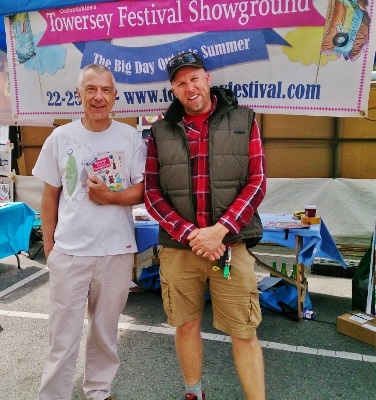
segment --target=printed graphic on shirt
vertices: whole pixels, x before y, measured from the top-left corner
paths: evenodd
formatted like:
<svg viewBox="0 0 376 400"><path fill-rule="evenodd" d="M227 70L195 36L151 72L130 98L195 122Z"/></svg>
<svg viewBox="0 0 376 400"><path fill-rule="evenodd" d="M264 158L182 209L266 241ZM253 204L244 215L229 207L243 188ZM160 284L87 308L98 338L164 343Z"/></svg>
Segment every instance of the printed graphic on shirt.
<svg viewBox="0 0 376 400"><path fill-rule="evenodd" d="M123 174L124 151L108 151L110 152L100 153L92 159L86 160L84 164L87 172L89 176L94 175L100 178L107 186L110 190L115 191L120 191L124 189L123 182L124 177Z"/></svg>
<svg viewBox="0 0 376 400"><path fill-rule="evenodd" d="M66 166L66 186L69 196L72 196L78 181L78 169L76 160L75 156L72 155L73 152L68 155L68 158Z"/></svg>

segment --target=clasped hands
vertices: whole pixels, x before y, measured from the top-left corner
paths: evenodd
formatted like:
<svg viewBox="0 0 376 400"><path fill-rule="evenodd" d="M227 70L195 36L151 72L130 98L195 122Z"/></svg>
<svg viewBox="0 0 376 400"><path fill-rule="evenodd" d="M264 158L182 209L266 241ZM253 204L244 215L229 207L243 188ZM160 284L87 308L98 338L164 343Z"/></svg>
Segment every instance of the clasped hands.
<svg viewBox="0 0 376 400"><path fill-rule="evenodd" d="M188 238L190 247L192 248L192 251L198 255L208 259L210 261L218 260L224 253L226 247L223 243L223 239L229 230L221 224L217 223L213 226L204 228L197 228L189 234Z"/></svg>

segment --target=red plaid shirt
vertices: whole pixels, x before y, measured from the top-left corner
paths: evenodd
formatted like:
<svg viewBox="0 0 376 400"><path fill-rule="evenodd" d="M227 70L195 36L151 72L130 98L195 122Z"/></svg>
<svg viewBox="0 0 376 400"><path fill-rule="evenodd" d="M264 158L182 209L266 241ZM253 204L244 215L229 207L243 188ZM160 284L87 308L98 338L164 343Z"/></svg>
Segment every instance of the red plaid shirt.
<svg viewBox="0 0 376 400"><path fill-rule="evenodd" d="M216 98L214 98L212 111L205 115L197 116L186 115L183 119L186 129L192 166L192 185L196 206L197 227L180 216L163 196L159 183L159 165L157 149L152 134L148 143L148 151L146 163L145 190L145 205L151 216L158 221L163 228L169 233L171 237L185 245L189 244L187 237L196 227L203 228L211 225L211 209L208 147L209 127L209 117L216 107ZM256 119L252 126L249 144L249 175L247 183L231 205L223 215L218 222L222 224L229 229L230 233L236 234L248 223L264 197L266 189L266 181L263 148Z"/></svg>

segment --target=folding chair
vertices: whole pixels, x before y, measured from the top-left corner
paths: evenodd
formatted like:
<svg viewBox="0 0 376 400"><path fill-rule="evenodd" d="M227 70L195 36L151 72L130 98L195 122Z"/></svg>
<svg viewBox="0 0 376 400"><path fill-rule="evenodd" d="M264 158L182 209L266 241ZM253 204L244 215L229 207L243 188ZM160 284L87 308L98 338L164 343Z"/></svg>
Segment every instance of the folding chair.
<svg viewBox="0 0 376 400"><path fill-rule="evenodd" d="M33 254L30 253L30 246L29 247L28 255L32 260L39 254L43 247L43 235L40 216L40 212L35 210L40 210L42 195L44 187L44 182L33 176L16 175L15 184L15 202L23 202L33 209L35 213L32 230L30 236L30 245L36 245L37 242L42 242L39 247L33 246ZM35 252L34 248L38 249Z"/></svg>
<svg viewBox="0 0 376 400"><path fill-rule="evenodd" d="M32 230L30 236L30 243L33 244L37 242L42 242L42 243L34 254L32 256L29 249L29 255L30 259L34 260L35 258L43 248L43 239L42 224L39 211L35 211L35 217L34 217Z"/></svg>

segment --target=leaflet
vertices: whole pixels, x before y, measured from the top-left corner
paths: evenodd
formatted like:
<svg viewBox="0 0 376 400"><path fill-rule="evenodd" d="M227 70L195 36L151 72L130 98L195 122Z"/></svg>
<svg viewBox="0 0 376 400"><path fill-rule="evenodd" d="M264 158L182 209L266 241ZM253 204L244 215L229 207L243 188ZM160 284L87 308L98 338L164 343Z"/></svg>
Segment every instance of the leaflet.
<svg viewBox="0 0 376 400"><path fill-rule="evenodd" d="M98 153L93 159L85 161L85 168L89 176L93 175L98 177L113 191L120 191L124 189L123 183L124 175L123 169L124 157L124 151L108 151L110 152Z"/></svg>

